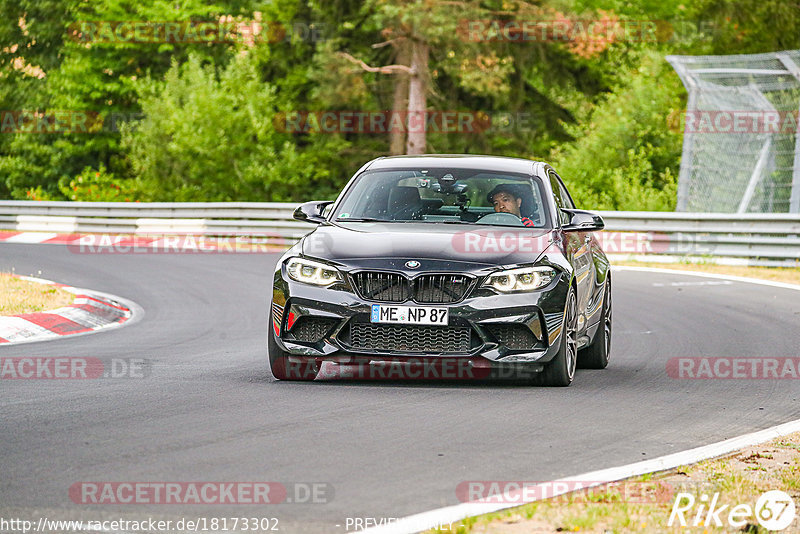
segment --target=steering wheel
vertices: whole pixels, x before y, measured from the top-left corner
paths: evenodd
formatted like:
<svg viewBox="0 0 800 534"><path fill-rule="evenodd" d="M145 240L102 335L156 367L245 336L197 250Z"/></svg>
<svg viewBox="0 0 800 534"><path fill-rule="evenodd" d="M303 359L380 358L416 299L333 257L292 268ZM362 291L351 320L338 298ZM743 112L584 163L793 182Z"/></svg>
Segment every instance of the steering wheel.
<svg viewBox="0 0 800 534"><path fill-rule="evenodd" d="M520 218L512 213L500 212L493 212L485 215L477 220L477 223L501 225L504 226L524 226Z"/></svg>

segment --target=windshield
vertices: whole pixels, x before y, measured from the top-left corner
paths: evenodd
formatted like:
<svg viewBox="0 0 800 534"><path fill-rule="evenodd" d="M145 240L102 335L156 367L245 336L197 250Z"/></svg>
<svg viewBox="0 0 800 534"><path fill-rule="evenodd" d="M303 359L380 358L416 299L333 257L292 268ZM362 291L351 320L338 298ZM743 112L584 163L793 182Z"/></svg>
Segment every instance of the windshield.
<svg viewBox="0 0 800 534"><path fill-rule="evenodd" d="M338 222L403 222L454 223L499 226L524 226L542 228L550 227L550 220L543 198L541 182L536 178L524 175L462 169L404 169L367 172L360 175L349 189L331 218Z"/></svg>

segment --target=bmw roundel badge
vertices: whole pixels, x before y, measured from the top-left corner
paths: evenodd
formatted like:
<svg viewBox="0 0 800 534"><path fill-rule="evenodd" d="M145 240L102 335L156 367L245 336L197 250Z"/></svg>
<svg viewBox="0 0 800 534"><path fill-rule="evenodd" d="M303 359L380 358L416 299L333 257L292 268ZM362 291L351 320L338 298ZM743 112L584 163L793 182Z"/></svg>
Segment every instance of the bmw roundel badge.
<svg viewBox="0 0 800 534"><path fill-rule="evenodd" d="M419 262L415 260L410 260L405 263L405 266L410 269L416 269L420 266L420 262Z"/></svg>

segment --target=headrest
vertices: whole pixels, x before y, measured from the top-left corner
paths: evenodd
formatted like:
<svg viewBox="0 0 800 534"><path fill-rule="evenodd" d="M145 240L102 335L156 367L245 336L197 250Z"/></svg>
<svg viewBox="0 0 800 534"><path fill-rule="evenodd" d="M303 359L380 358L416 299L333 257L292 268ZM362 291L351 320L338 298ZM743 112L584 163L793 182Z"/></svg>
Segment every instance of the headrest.
<svg viewBox="0 0 800 534"><path fill-rule="evenodd" d="M420 196L418 188L411 186L398 186L391 189L388 201L390 211L391 210L402 207L420 205Z"/></svg>

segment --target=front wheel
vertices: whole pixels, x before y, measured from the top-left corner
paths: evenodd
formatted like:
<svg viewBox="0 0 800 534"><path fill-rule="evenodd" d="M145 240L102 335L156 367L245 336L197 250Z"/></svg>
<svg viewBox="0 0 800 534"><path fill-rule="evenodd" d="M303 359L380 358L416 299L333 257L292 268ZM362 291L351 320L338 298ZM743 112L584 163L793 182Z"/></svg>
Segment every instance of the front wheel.
<svg viewBox="0 0 800 534"><path fill-rule="evenodd" d="M565 387L572 383L576 369L577 357L577 300L574 288L570 289L565 308L561 343L556 357L549 363L545 367L541 374L541 383L546 386Z"/></svg>
<svg viewBox="0 0 800 534"><path fill-rule="evenodd" d="M274 338L273 324L271 313L270 316L268 338L268 347L269 359L271 371L274 377L279 380L296 381L313 381L317 376L319 372L319 367L314 359L310 359L297 363L289 361L289 353L280 349Z"/></svg>

